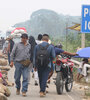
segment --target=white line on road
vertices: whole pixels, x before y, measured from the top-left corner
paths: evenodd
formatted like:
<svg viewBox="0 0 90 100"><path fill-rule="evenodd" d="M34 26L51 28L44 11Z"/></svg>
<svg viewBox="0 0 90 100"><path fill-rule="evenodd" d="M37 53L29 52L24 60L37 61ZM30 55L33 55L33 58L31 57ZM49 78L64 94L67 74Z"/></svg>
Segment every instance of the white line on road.
<svg viewBox="0 0 90 100"><path fill-rule="evenodd" d="M75 100L67 93L66 94L71 100Z"/></svg>

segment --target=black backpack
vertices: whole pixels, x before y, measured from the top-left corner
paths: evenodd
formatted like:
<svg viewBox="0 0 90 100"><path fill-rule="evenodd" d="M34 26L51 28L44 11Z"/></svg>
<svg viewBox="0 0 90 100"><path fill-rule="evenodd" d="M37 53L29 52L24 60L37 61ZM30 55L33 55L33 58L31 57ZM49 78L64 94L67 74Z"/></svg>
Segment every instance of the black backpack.
<svg viewBox="0 0 90 100"><path fill-rule="evenodd" d="M39 45L40 50L37 51L36 58L36 65L39 67L47 67L50 61L49 57L50 59L49 54L47 49L49 46L49 44L44 47L41 45Z"/></svg>

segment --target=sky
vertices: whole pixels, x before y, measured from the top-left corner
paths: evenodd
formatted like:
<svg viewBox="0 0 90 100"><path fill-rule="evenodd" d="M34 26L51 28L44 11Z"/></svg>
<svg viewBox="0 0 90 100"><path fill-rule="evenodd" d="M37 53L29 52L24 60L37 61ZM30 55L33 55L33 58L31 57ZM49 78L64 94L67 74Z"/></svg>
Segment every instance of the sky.
<svg viewBox="0 0 90 100"><path fill-rule="evenodd" d="M52 10L58 13L59 14L69 15L74 16L81 16L81 8L83 4L85 4L90 5L90 0L0 0L0 30L4 31L4 32L10 28L8 27L10 27L17 23L26 21L26 20L30 19L30 15L35 11L39 10L40 9L47 9Z"/></svg>

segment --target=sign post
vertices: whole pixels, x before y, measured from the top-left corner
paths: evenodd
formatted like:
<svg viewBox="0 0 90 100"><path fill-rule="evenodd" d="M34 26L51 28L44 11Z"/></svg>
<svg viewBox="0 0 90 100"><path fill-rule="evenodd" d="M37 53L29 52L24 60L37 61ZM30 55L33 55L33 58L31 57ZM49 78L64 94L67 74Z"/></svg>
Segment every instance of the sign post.
<svg viewBox="0 0 90 100"><path fill-rule="evenodd" d="M82 15L81 28L82 38L81 43L81 47L84 48L85 46L85 33L90 33L90 5L83 5L82 8Z"/></svg>
<svg viewBox="0 0 90 100"><path fill-rule="evenodd" d="M81 33L90 33L90 5L83 5L82 8L82 16L81 29Z"/></svg>

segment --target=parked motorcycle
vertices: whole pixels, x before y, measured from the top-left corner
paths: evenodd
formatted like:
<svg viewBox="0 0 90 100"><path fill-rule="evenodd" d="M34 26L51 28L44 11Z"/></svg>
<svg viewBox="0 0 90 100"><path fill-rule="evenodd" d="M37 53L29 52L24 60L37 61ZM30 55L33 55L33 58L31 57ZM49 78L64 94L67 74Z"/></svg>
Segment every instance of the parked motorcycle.
<svg viewBox="0 0 90 100"><path fill-rule="evenodd" d="M63 93L64 85L66 90L68 92L70 92L72 90L73 82L73 69L74 63L70 60L71 58L71 56L65 55L61 55L57 56L55 65L55 69L57 74L56 79L56 89L58 94L62 94Z"/></svg>

